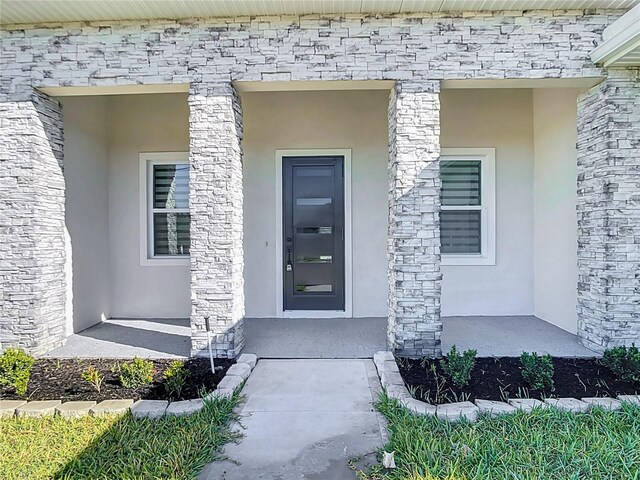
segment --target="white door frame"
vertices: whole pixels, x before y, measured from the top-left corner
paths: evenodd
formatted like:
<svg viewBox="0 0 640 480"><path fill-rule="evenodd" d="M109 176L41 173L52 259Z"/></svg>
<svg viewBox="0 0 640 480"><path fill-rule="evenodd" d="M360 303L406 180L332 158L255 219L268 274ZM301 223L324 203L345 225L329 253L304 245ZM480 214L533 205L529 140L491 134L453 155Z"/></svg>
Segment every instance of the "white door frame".
<svg viewBox="0 0 640 480"><path fill-rule="evenodd" d="M276 316L280 318L352 318L352 222L351 155L351 149L279 149L275 151L276 193L276 219L275 223L276 233L276 279L275 283L276 305ZM297 310L285 311L283 305L283 246L282 242L283 222L283 190L282 179L283 157L297 157L321 156L342 156L344 160L344 208L345 236L344 243L345 253L344 257L345 265L345 310Z"/></svg>

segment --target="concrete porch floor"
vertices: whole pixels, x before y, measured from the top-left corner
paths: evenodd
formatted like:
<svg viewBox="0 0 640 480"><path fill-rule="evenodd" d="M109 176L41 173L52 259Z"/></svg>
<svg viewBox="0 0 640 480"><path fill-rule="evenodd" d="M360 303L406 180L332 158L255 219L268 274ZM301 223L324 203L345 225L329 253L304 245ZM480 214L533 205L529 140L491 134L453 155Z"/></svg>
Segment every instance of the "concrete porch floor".
<svg viewBox="0 0 640 480"><path fill-rule="evenodd" d="M44 357L67 358L132 358L136 356L144 358L185 358L190 356L191 344L191 331L189 319L109 319L68 337L65 345L47 353Z"/></svg>
<svg viewBox="0 0 640 480"><path fill-rule="evenodd" d="M243 352L256 354L262 358L370 358L377 351L386 349L386 317L345 319L308 319L250 318L245 320L245 345ZM461 350L475 348L480 356L518 356L524 351L535 351L541 354L548 353L554 356L575 357L588 357L598 355L579 344L576 336L532 316L510 316L506 317L443 317L442 350L446 354L454 343ZM44 356L62 358L130 358L134 356L149 358L182 358L190 356L190 328L188 319L111 319L69 337L66 345L50 352Z"/></svg>

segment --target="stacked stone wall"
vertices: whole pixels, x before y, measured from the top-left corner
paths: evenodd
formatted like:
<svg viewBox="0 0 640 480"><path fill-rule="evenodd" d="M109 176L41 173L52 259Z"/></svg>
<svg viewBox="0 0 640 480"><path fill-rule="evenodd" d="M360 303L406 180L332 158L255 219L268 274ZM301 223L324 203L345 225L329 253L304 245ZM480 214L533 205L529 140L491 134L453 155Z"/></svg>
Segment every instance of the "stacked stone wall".
<svg viewBox="0 0 640 480"><path fill-rule="evenodd" d="M599 351L618 345L627 345L640 342L640 69L610 70L607 80L580 96L578 104L578 321L578 334L583 344Z"/></svg>
<svg viewBox="0 0 640 480"><path fill-rule="evenodd" d="M63 172L63 149L61 104L34 90L20 101L0 103L0 348L19 347L35 353L43 353L63 344L66 336L65 327L66 284L65 269L65 186Z"/></svg>
<svg viewBox="0 0 640 480"><path fill-rule="evenodd" d="M389 231L388 239L389 273L390 278L388 344L398 355L414 357L440 355L440 335L442 328L440 317L440 300L441 286L439 221L440 199L439 144L440 122L439 83L434 82L419 84L399 84L392 90L389 108Z"/></svg>
<svg viewBox="0 0 640 480"><path fill-rule="evenodd" d="M208 318L213 338L212 345L214 353L217 357L235 358L243 346L244 288L242 150L242 111L239 97L229 84L199 84L193 87L189 97L190 159L190 195L189 199L191 219L191 286L192 308L191 318L192 338L192 351L194 355L208 353L208 342L206 328Z"/></svg>

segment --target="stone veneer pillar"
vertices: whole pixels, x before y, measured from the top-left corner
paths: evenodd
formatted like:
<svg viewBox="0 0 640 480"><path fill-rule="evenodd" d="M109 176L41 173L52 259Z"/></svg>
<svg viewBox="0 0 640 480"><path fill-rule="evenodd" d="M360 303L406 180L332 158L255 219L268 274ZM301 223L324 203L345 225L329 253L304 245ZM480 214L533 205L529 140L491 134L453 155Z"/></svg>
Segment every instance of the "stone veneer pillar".
<svg viewBox="0 0 640 480"><path fill-rule="evenodd" d="M61 105L44 94L32 89L26 93L11 97L3 96L0 100L0 348L19 347L35 354L40 354L64 344L66 336L65 219L65 182L63 174L63 138Z"/></svg>
<svg viewBox="0 0 640 480"><path fill-rule="evenodd" d="M577 148L578 152L578 336L585 346L600 351L615 346L640 342L640 69L609 70L608 78L579 97L577 122L578 134Z"/></svg>
<svg viewBox="0 0 640 480"><path fill-rule="evenodd" d="M236 358L244 344L243 331L244 303L243 207L242 136L242 114L239 96L230 84L198 84L192 86L189 98L190 163L191 263L191 303L192 355L205 354L208 348L205 326L207 317L212 327L214 356Z"/></svg>
<svg viewBox="0 0 640 480"><path fill-rule="evenodd" d="M388 234L389 282L389 301L388 340L389 348L399 355L414 357L425 356L441 356L440 339L442 324L440 318L440 306L441 284L439 222L440 197L439 146L440 125L439 82L418 84L398 83L391 92L389 110L389 230Z"/></svg>

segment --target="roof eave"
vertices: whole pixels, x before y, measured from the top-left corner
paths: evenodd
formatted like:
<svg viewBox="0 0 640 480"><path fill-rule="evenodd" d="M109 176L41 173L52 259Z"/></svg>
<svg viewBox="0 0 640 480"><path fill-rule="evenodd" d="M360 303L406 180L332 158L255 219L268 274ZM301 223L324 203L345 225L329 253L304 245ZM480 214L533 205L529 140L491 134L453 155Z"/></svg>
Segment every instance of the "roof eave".
<svg viewBox="0 0 640 480"><path fill-rule="evenodd" d="M611 25L605 29L603 36L604 42L593 50L590 55L593 62L601 65L606 68L617 67L631 67L640 66L637 53L640 49L640 3ZM632 52L637 52L632 56Z"/></svg>

